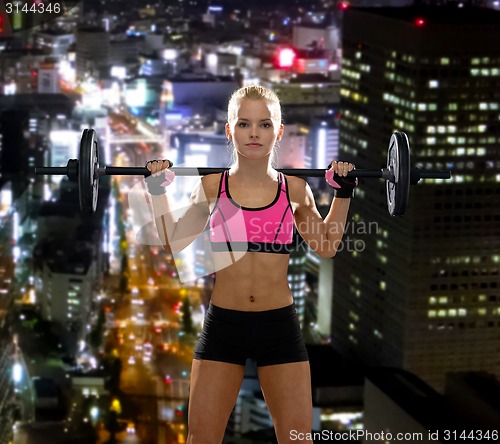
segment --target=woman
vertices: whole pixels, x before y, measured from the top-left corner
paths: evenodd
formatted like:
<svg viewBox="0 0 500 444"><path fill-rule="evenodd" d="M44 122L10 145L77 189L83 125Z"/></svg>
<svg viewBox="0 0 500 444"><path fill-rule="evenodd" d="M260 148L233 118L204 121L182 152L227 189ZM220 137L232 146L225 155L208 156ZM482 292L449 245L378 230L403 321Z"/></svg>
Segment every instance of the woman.
<svg viewBox="0 0 500 444"><path fill-rule="evenodd" d="M237 90L229 100L226 136L234 147L234 163L226 173L203 176L192 193L189 208L177 222L171 215L165 191L165 170L172 165L168 160L151 161L146 164L152 175L146 179L151 196L158 233L166 250L175 253L190 244L210 222L210 237L217 270L215 284L200 339L196 347L192 366L188 422L188 444L221 443L229 416L235 403L243 377L246 357L257 361L259 381L272 418L279 443L291 442L300 433L310 433L312 426L312 401L309 363L287 279L289 257L288 248L292 241L293 223L310 247L323 257L333 257L341 240L352 195L356 182L345 177L355 166L344 162L332 162L326 179L335 189L336 196L333 200L329 214L323 220L316 208L312 192L305 180L292 176L286 177L273 168L274 150L284 131L279 100L273 92L260 86L249 86Z"/></svg>

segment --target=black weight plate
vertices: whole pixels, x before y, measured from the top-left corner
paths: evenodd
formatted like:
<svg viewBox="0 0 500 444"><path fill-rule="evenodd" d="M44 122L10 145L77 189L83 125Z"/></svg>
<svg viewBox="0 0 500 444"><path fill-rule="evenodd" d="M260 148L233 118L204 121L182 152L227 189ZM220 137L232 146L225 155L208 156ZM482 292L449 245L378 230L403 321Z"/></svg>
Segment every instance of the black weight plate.
<svg viewBox="0 0 500 444"><path fill-rule="evenodd" d="M91 129L85 129L82 135L80 145L78 169L79 195L81 212L88 215L96 211L98 195L99 178L97 173L99 164L98 161L98 155L97 136L95 130Z"/></svg>
<svg viewBox="0 0 500 444"><path fill-rule="evenodd" d="M393 180L386 180L386 193L388 209L389 213L393 216L403 216L408 202L410 185L410 151L409 142L406 134L402 132L396 132L392 134L389 144L387 159L387 167L393 174Z"/></svg>

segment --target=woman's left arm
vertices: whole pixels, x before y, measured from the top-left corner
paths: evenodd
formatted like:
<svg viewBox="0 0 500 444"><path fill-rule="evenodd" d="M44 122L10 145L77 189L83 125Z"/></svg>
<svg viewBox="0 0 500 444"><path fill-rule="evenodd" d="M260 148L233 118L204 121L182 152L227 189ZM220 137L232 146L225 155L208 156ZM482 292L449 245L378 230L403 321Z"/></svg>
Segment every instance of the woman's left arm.
<svg viewBox="0 0 500 444"><path fill-rule="evenodd" d="M296 207L294 215L298 232L304 240L318 255L328 258L334 257L342 240L346 224L348 212L350 205L350 197L334 197L327 215L324 220L317 209L312 191L309 185L302 179L291 180L293 182L291 199L296 202ZM334 169L343 176L353 169L352 163L347 169L338 171L336 165L332 165Z"/></svg>

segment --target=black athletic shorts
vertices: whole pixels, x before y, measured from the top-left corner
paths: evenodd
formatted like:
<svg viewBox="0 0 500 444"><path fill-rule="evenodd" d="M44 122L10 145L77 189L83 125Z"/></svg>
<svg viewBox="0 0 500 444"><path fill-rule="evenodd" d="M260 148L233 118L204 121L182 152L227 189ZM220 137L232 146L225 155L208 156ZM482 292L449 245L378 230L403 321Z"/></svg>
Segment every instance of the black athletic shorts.
<svg viewBox="0 0 500 444"><path fill-rule="evenodd" d="M303 339L297 314L294 304L281 308L263 311L241 311L222 308L210 304L205 316L202 332L194 352L194 359L211 360L236 364L244 366L247 359L254 359L258 366L263 366L304 361L308 361L308 356Z"/></svg>

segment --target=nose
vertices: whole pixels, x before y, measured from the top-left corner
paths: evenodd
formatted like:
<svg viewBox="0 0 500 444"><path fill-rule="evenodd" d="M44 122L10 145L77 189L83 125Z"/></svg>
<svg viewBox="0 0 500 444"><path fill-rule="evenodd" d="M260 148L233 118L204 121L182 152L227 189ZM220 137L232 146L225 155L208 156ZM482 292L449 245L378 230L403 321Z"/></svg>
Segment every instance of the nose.
<svg viewBox="0 0 500 444"><path fill-rule="evenodd" d="M257 128L254 126L252 126L250 134L250 137L253 139L258 139L259 137Z"/></svg>

